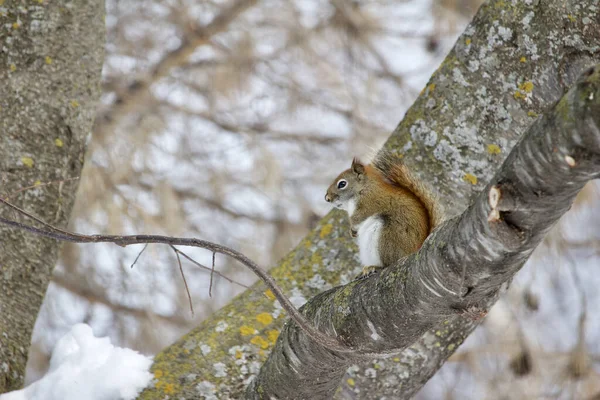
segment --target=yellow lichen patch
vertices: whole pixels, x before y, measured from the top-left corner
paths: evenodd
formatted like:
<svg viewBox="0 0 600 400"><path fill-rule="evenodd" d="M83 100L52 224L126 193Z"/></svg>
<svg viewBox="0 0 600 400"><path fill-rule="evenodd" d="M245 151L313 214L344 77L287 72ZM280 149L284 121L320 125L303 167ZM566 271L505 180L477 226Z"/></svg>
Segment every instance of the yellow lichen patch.
<svg viewBox="0 0 600 400"><path fill-rule="evenodd" d="M502 153L501 152L501 150L499 146L495 144L488 144L487 147L487 151L488 153L493 155Z"/></svg>
<svg viewBox="0 0 600 400"><path fill-rule="evenodd" d="M269 342L266 340L261 336L256 336L252 338L250 342L251 343L260 347L263 349L267 349L269 346Z"/></svg>
<svg viewBox="0 0 600 400"><path fill-rule="evenodd" d="M38 186L42 184L43 183L39 180L37 180L34 182L34 186Z"/></svg>
<svg viewBox="0 0 600 400"><path fill-rule="evenodd" d="M472 184L473 185L477 184L477 177L472 174L468 173L464 175L463 179L468 182Z"/></svg>
<svg viewBox="0 0 600 400"><path fill-rule="evenodd" d="M436 87L436 84L434 83L430 83L432 84L428 85L428 89L430 93L434 91Z"/></svg>
<svg viewBox="0 0 600 400"><path fill-rule="evenodd" d="M531 81L526 81L519 85L518 84L518 89L514 94L515 99L525 99L527 98L527 94L532 92L533 91L534 85Z"/></svg>
<svg viewBox="0 0 600 400"><path fill-rule="evenodd" d="M531 93L534 87L534 84L530 81L526 81L519 85L519 89L526 93Z"/></svg>
<svg viewBox="0 0 600 400"><path fill-rule="evenodd" d="M353 387L354 385L355 387L355 380L353 378L349 378L348 377L347 382L348 385Z"/></svg>
<svg viewBox="0 0 600 400"><path fill-rule="evenodd" d="M50 56L46 56L45 59L45 63L49 65L52 64L53 61L51 57Z"/></svg>
<svg viewBox="0 0 600 400"><path fill-rule="evenodd" d="M21 157L21 161L26 167L31 168L34 166L34 161L32 158L28 157Z"/></svg>
<svg viewBox="0 0 600 400"><path fill-rule="evenodd" d="M448 348L449 351L453 351L455 347L455 345L453 344L449 344L447 348Z"/></svg>
<svg viewBox="0 0 600 400"><path fill-rule="evenodd" d="M154 385L156 389L160 390L165 394L175 394L176 392L176 388L175 384L171 383L167 383L162 381L158 381Z"/></svg>
<svg viewBox="0 0 600 400"><path fill-rule="evenodd" d="M14 22L12 25L12 28L16 30L17 29L21 26L20 25L18 22Z"/></svg>
<svg viewBox="0 0 600 400"><path fill-rule="evenodd" d="M571 22L575 22L576 20L576 19L573 15L569 14L568 13L567 17Z"/></svg>
<svg viewBox="0 0 600 400"><path fill-rule="evenodd" d="M240 332L242 336L248 336L253 334L257 331L255 329L249 326L245 325L244 325L240 327Z"/></svg>
<svg viewBox="0 0 600 400"><path fill-rule="evenodd" d="M275 296L271 290L269 288L268 290L264 292L264 293L268 299L273 300L275 300L276 297Z"/></svg>
<svg viewBox="0 0 600 400"><path fill-rule="evenodd" d="M522 63L526 63L527 60L525 56L523 56L520 58L520 62Z"/></svg>
<svg viewBox="0 0 600 400"><path fill-rule="evenodd" d="M154 371L154 376L156 379L160 379L163 375L163 371L159 369Z"/></svg>
<svg viewBox="0 0 600 400"><path fill-rule="evenodd" d="M472 41L472 39L470 38L466 38L465 40L465 44L468 45L470 45Z"/></svg>
<svg viewBox="0 0 600 400"><path fill-rule="evenodd" d="M73 108L75 108L79 107L79 104L77 100L72 100L71 99L70 104Z"/></svg>
<svg viewBox="0 0 600 400"><path fill-rule="evenodd" d="M174 384L170 383L164 385L163 392L166 394L173 394L175 393L175 389Z"/></svg>
<svg viewBox="0 0 600 400"><path fill-rule="evenodd" d="M320 233L319 234L320 238L322 239L331 233L333 229L333 225L331 224L325 224L321 229Z"/></svg>
<svg viewBox="0 0 600 400"><path fill-rule="evenodd" d="M323 261L322 256L316 252L314 252L311 257L311 264L316 264L321 265Z"/></svg>
<svg viewBox="0 0 600 400"><path fill-rule="evenodd" d="M395 362L400 362L400 358L398 357L394 357L393 360Z"/></svg>
<svg viewBox="0 0 600 400"><path fill-rule="evenodd" d="M535 118L539 117L538 116L538 114L536 112L532 111L528 111L527 115L530 117Z"/></svg>
<svg viewBox="0 0 600 400"><path fill-rule="evenodd" d="M235 353L235 358L238 359L242 359L243 355L243 353L239 350L238 349Z"/></svg>
<svg viewBox="0 0 600 400"><path fill-rule="evenodd" d="M17 68L15 64L11 64L10 66L10 70L11 72L15 72Z"/></svg>
<svg viewBox="0 0 600 400"><path fill-rule="evenodd" d="M257 321L264 325L268 325L272 323L273 322L273 318L271 314L265 312L260 314L256 316Z"/></svg>
<svg viewBox="0 0 600 400"><path fill-rule="evenodd" d="M267 336L269 341L274 344L276 342L279 335L279 331L275 330L271 330L267 332Z"/></svg>
<svg viewBox="0 0 600 400"><path fill-rule="evenodd" d="M58 147L63 147L64 143L60 138L56 138L54 141L55 145Z"/></svg>

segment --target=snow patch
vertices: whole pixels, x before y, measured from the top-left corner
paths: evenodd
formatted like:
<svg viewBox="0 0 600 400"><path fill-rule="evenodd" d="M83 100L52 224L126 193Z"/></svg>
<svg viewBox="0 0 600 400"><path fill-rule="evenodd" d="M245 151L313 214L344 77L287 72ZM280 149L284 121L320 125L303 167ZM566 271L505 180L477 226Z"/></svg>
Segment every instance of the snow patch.
<svg viewBox="0 0 600 400"><path fill-rule="evenodd" d="M153 359L130 349L112 346L109 338L98 338L94 336L91 327L86 324L75 324L72 329L57 342L52 354L49 371L43 378L35 382L24 389L0 395L0 400L133 400L150 382L153 376L149 371Z"/></svg>

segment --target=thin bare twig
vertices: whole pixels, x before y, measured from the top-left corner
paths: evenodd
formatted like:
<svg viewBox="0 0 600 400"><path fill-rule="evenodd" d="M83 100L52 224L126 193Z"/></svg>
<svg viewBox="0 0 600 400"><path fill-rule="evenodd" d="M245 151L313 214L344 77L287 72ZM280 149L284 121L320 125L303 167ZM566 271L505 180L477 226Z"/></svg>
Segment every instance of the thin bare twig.
<svg viewBox="0 0 600 400"><path fill-rule="evenodd" d="M204 265L193 259L185 253L183 252L179 249L175 248L175 252L176 251L182 256L199 267L205 270L210 271L212 269ZM250 286L244 284L234 280L215 270L214 273L220 277L225 279L231 283L236 284L247 289L250 289Z"/></svg>
<svg viewBox="0 0 600 400"><path fill-rule="evenodd" d="M132 269L137 262L140 257L144 251L145 251L148 246L148 244L145 244L141 251L138 254L133 262L130 267Z"/></svg>
<svg viewBox="0 0 600 400"><path fill-rule="evenodd" d="M209 297L212 297L212 290L213 280L213 276L215 269L215 260L216 254L213 250L212 257L212 265L210 277L209 292Z"/></svg>
<svg viewBox="0 0 600 400"><path fill-rule="evenodd" d="M190 308L192 315L193 316L194 316L194 312L192 299L191 296L185 275L183 271L181 260L176 248L172 245L169 245L174 251L177 259L179 268L184 284L188 298Z"/></svg>
<svg viewBox="0 0 600 400"><path fill-rule="evenodd" d="M294 306L271 276L253 261L243 254L231 248L204 240L193 238L181 238L158 235L86 235L70 232L53 226L0 197L0 203L41 224L45 229L39 228L6 218L0 216L0 223L30 232L42 236L59 240L77 243L112 243L124 247L135 244L159 243L173 246L177 245L203 248L211 251L232 257L253 271L258 277L262 279L289 315L310 338L320 345L334 351L342 353L354 353L358 357L374 357L378 355L364 352L359 353L357 348L343 344L336 338L328 335L320 331L309 322Z"/></svg>

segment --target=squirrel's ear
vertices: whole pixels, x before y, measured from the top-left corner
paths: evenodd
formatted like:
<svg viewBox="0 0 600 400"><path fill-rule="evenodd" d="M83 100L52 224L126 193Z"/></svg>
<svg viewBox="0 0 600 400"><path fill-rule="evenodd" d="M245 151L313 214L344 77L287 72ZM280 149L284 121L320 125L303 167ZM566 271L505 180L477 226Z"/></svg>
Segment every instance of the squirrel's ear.
<svg viewBox="0 0 600 400"><path fill-rule="evenodd" d="M365 170L365 168L363 164L355 157L352 162L351 168L353 172L357 174L357 175L361 175L364 174Z"/></svg>

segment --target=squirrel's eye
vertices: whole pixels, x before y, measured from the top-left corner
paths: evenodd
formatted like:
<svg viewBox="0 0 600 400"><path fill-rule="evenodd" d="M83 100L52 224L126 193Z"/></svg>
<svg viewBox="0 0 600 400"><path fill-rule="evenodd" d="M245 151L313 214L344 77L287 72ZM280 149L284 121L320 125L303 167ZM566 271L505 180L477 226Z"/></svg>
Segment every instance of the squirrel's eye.
<svg viewBox="0 0 600 400"><path fill-rule="evenodd" d="M347 181L342 179L338 182L337 187L339 189L344 189L347 185Z"/></svg>

